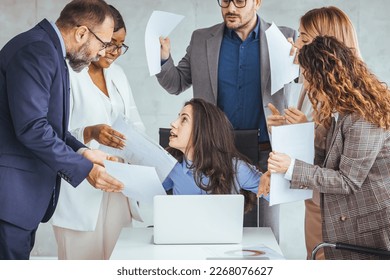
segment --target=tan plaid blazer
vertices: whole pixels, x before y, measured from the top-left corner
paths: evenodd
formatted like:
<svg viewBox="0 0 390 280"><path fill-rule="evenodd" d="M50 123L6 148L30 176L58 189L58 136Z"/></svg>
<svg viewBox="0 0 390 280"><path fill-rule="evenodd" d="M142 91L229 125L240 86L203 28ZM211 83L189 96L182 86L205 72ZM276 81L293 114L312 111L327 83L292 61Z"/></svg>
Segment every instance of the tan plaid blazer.
<svg viewBox="0 0 390 280"><path fill-rule="evenodd" d="M295 164L291 184L291 188L306 188L318 190L321 194L321 209L323 221L323 237L326 242L340 242L382 249L390 250L390 132L379 128L361 118L349 114L339 117L337 123L333 120L332 125L328 132L326 140L325 158L322 165L313 165L297 160ZM359 254L341 250L325 249L325 255L327 259L369 259L378 257Z"/></svg>

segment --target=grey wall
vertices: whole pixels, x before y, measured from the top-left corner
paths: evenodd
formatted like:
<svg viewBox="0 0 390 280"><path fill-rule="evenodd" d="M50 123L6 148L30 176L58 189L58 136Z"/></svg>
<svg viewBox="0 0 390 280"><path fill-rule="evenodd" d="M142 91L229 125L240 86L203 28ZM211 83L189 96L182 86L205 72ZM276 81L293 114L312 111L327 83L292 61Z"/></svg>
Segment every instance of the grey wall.
<svg viewBox="0 0 390 280"><path fill-rule="evenodd" d="M192 97L191 89L179 96L170 96L159 86L155 78L149 76L147 66L144 44L144 32L149 17L153 10L160 10L185 15L184 19L171 35L172 55L176 62L185 54L185 50L189 42L193 29L210 26L221 21L220 9L215 0L145 0L141 1L121 0L112 0L108 2L113 4L124 16L128 31L126 42L130 47L129 52L119 59L118 63L124 68L132 87L133 93L142 118L147 128L147 134L158 140L158 127L167 127L176 116L184 102ZM363 57L368 65L383 81L390 83L390 52L386 50L390 43L389 31L390 27L390 22L387 18L387 14L390 4L389 0L302 0L296 1L286 0L264 0L259 14L268 21L273 21L278 25L286 25L298 29L299 17L312 8L334 5L345 11L351 18L356 28ZM3 28L0 34L0 48L13 36L28 29L45 17L52 20L56 20L62 7L70 1L60 0L33 0L29 1L15 0L0 0L0 24ZM303 204L300 202L283 205L281 212L281 236L280 245L287 258L294 259L305 259L303 228ZM46 225L41 227L38 233L36 248L34 250L34 255L55 255L55 243L50 226ZM150 220L150 207L144 207L144 212L147 218L147 224Z"/></svg>

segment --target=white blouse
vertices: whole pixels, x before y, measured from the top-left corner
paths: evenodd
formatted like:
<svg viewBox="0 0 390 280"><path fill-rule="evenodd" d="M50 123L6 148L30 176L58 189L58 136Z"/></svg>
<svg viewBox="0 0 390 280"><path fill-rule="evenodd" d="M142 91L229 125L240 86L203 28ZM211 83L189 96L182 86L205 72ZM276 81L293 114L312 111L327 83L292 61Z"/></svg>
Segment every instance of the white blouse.
<svg viewBox="0 0 390 280"><path fill-rule="evenodd" d="M104 69L104 75L109 95L108 97L94 84L86 68L79 73L74 72L70 67L70 82L71 86L70 101L70 111L69 130L80 142L84 142L84 128L91 125L104 124L112 125L112 124L118 116L124 114L130 121L133 125L142 131L146 130L145 129L137 109L131 90L130 86L122 68L116 64L112 64L109 68ZM99 211L103 195L103 192L94 188L85 179L80 185L75 188L70 185L66 181L62 180L60 194L58 204L52 219L53 224L60 227L83 231L90 231L95 230ZM95 149L99 147L99 142L92 140L85 145Z"/></svg>

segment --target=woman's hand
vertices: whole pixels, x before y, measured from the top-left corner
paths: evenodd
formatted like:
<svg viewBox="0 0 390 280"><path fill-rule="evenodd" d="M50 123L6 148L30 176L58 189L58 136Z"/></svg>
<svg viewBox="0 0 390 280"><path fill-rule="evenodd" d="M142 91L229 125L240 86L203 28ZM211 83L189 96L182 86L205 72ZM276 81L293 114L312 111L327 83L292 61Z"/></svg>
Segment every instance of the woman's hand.
<svg viewBox="0 0 390 280"><path fill-rule="evenodd" d="M113 129L108 125L104 124L100 124L98 125L90 126L85 128L84 131L84 135L85 143L87 143L91 140L93 139L100 143L101 144L115 148L123 149L125 146L125 141L126 139L124 135L117 131Z"/></svg>
<svg viewBox="0 0 390 280"><path fill-rule="evenodd" d="M270 190L270 172L268 171L264 173L263 173L260 179L260 181L258 186L258 190L257 197L266 196L269 194Z"/></svg>
<svg viewBox="0 0 390 280"><path fill-rule="evenodd" d="M276 126L285 125L286 123L286 121L285 116L282 116L279 111L272 103L268 103L268 105L267 105L270 110L272 114L273 115L271 115L267 117L267 122L268 130L271 134L271 128L272 126Z"/></svg>
<svg viewBox="0 0 390 280"><path fill-rule="evenodd" d="M280 173L285 174L288 169L290 165L291 161L291 158L287 155L283 153L273 152L271 152L269 156L268 163L268 170L273 173Z"/></svg>
<svg viewBox="0 0 390 280"><path fill-rule="evenodd" d="M291 107L289 108L284 110L285 112L285 118L287 123L290 124L305 123L308 121L306 115L301 111L295 108Z"/></svg>

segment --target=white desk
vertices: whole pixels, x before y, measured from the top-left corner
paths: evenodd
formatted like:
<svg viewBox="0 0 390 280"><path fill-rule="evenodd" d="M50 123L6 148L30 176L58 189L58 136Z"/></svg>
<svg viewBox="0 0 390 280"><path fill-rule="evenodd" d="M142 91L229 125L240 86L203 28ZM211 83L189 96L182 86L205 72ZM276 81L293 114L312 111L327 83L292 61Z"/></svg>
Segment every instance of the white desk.
<svg viewBox="0 0 390 280"><path fill-rule="evenodd" d="M225 251L234 252L247 247L254 247L264 245L283 255L271 229L269 228L244 228L243 235L243 241L239 244L223 244L213 245L207 244L185 245L155 245L153 242L153 228L124 228L121 233L118 241L112 253L111 259L116 259L125 260L123 259L150 260L154 259L163 260L174 260L178 259L183 260L220 259L226 259L226 257L222 257ZM230 257L227 259L234 259L234 257Z"/></svg>

